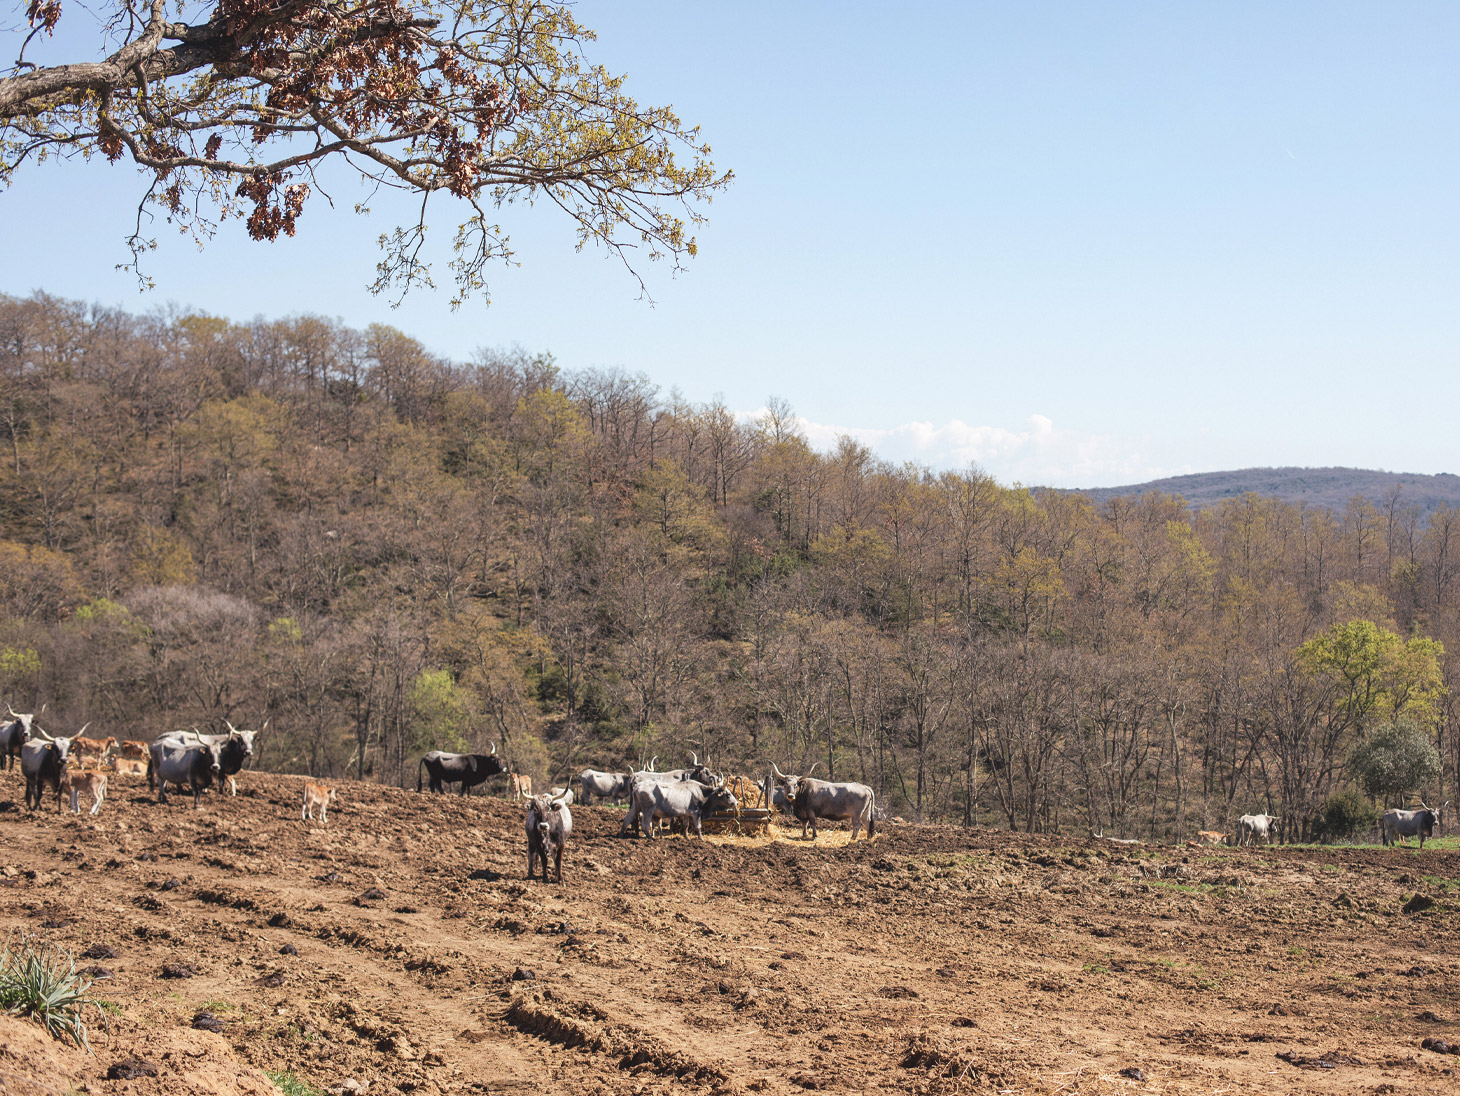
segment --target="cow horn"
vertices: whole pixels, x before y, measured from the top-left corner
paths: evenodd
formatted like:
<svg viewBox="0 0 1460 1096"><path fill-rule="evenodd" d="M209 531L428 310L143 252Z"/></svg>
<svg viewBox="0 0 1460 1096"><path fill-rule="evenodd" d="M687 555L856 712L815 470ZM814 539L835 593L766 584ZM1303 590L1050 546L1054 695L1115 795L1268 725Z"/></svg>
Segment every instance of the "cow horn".
<svg viewBox="0 0 1460 1096"><path fill-rule="evenodd" d="M229 720L225 719L225 724L228 728L230 735L233 735L237 733L237 731L233 724Z"/></svg>
<svg viewBox="0 0 1460 1096"><path fill-rule="evenodd" d="M692 762L693 766L698 767L700 763L699 764L698 758L696 752L692 751Z"/></svg>
<svg viewBox="0 0 1460 1096"><path fill-rule="evenodd" d="M269 724L270 720L266 719L263 724L260 728L260 733L266 729Z"/></svg>
<svg viewBox="0 0 1460 1096"><path fill-rule="evenodd" d="M7 710L12 717L18 718L18 713L15 713L13 709L9 703L7 703Z"/></svg>
<svg viewBox="0 0 1460 1096"><path fill-rule="evenodd" d="M494 742L490 744L489 756L495 756L497 748L496 743Z"/></svg>
<svg viewBox="0 0 1460 1096"><path fill-rule="evenodd" d="M79 737L84 735L86 730L90 724L89 720L80 730L75 733L72 737Z"/></svg>
<svg viewBox="0 0 1460 1096"><path fill-rule="evenodd" d="M773 761L772 766L778 778L783 780L787 778L786 774L783 773Z"/></svg>
<svg viewBox="0 0 1460 1096"><path fill-rule="evenodd" d="M820 763L815 761L807 771L806 775L809 776L815 769Z"/></svg>
<svg viewBox="0 0 1460 1096"><path fill-rule="evenodd" d="M648 770L652 772L657 770L655 768L657 761L657 755L653 755L649 764Z"/></svg>
<svg viewBox="0 0 1460 1096"><path fill-rule="evenodd" d="M43 702L43 703L38 714L44 714L47 708L48 702Z"/></svg>

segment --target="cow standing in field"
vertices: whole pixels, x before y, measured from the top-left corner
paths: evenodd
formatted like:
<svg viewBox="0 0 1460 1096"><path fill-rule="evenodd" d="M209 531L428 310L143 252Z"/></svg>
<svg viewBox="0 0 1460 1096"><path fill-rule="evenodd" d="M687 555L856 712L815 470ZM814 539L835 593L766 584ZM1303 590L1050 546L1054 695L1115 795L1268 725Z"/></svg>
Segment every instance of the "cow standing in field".
<svg viewBox="0 0 1460 1096"><path fill-rule="evenodd" d="M11 717L8 721L0 722L0 765L8 769L21 757L23 745L31 738L34 713L15 713L7 704L7 710Z"/></svg>
<svg viewBox="0 0 1460 1096"><path fill-rule="evenodd" d="M1201 845L1218 846L1225 844L1228 841L1229 834L1217 831L1198 831L1196 835L1197 843Z"/></svg>
<svg viewBox="0 0 1460 1096"><path fill-rule="evenodd" d="M1236 827L1236 845L1240 847L1257 844L1260 840L1271 846L1276 830L1276 824L1280 821L1280 817L1266 814L1244 815L1238 819Z"/></svg>
<svg viewBox="0 0 1460 1096"><path fill-rule="evenodd" d="M816 839L818 833L816 824L818 820L850 820L852 825L852 842L856 840L859 828L865 826L868 841L874 836L876 816L875 793L868 785L852 782L843 783L818 780L810 777L784 774L773 764L777 780L791 805L793 815L803 822L803 840L809 827L812 841Z"/></svg>
<svg viewBox="0 0 1460 1096"><path fill-rule="evenodd" d="M657 820L682 821L687 825L692 824L696 835L702 837L702 821L704 817L722 810L735 810L737 803L733 795L719 782L712 786L692 780L669 782L642 781L635 785L633 807L644 837L652 839L654 835L654 824Z"/></svg>
<svg viewBox="0 0 1460 1096"><path fill-rule="evenodd" d="M651 760L650 768L630 774L628 788L629 809L621 826L620 837L636 829L640 823L639 805L641 789L655 785L671 786L688 783L712 788L721 781L704 766L697 763L691 768L658 772L652 768L657 756Z"/></svg>
<svg viewBox="0 0 1460 1096"><path fill-rule="evenodd" d="M594 796L614 802L621 801L628 797L629 784L634 774L628 772L618 773L589 769L585 769L578 775L579 793L579 801L585 805L590 805Z"/></svg>
<svg viewBox="0 0 1460 1096"><path fill-rule="evenodd" d="M444 793L444 783L460 783L460 794L465 795L470 788L506 771L505 765L496 755L496 745L493 744L489 755L448 753L441 751L430 751L421 758L418 767L418 792L421 791L423 775L429 777L429 790L434 793Z"/></svg>
<svg viewBox="0 0 1460 1096"><path fill-rule="evenodd" d="M199 808L202 791L215 782L221 781L221 747L216 743L169 744L165 739L153 743L148 771L149 787L157 787L159 803L166 804L166 787L169 782L179 785L189 784L193 793L195 810Z"/></svg>
<svg viewBox="0 0 1460 1096"><path fill-rule="evenodd" d="M70 813L79 814L81 810L80 799L82 795L88 795L92 802L89 814L95 816L99 812L107 791L108 777L105 772L95 771L67 771L62 780L61 789L69 795Z"/></svg>
<svg viewBox="0 0 1460 1096"><path fill-rule="evenodd" d="M83 767L93 761L99 767L104 765L110 755L117 748L117 740L110 736L103 738L86 737L80 731L72 740L72 755Z"/></svg>
<svg viewBox="0 0 1460 1096"><path fill-rule="evenodd" d="M214 744L220 747L221 777L226 778L232 796L237 796L236 776L252 756L255 736L268 726L267 721L259 731L238 729L225 720L228 730L227 734L202 734L195 728L190 731L174 731L159 737L156 741L172 746L185 746L197 744Z"/></svg>
<svg viewBox="0 0 1460 1096"><path fill-rule="evenodd" d="M1386 847L1400 841L1404 838L1418 836L1421 851L1426 838L1432 838L1436 829L1441 825L1441 812L1448 803L1436 810L1422 805L1420 810L1389 809L1382 813L1380 820L1381 839Z"/></svg>
<svg viewBox="0 0 1460 1096"><path fill-rule="evenodd" d="M533 880L536 860L541 859L543 882L547 883L548 861L550 852L554 862L556 881L562 883L562 857L565 844L572 831L571 813L566 803L560 798L540 794L529 800L525 821L525 828L528 846L527 857L527 879Z"/></svg>
<svg viewBox="0 0 1460 1096"><path fill-rule="evenodd" d="M24 744L21 755L21 768L26 782L25 803L29 809L39 809L45 786L49 784L55 788L58 810L61 803L61 780L65 772L71 745L69 738L51 738L38 731L39 737Z"/></svg>

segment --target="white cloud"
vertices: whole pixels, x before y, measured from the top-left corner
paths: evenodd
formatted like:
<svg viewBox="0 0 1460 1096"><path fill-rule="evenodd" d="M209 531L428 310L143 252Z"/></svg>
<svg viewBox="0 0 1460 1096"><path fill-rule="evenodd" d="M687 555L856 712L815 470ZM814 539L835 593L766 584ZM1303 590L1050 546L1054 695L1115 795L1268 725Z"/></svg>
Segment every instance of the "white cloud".
<svg viewBox="0 0 1460 1096"><path fill-rule="evenodd" d="M880 458L895 463L909 461L939 469L977 466L1001 482L1064 487L1114 486L1189 472L1191 467L1174 468L1155 465L1146 454L1148 439L1135 439L1062 428L1045 415L1031 414L1020 429L988 425L972 425L956 419L938 425L920 420L888 428L844 426L816 423L799 416L795 420L814 449L830 451L844 434L872 449ZM751 421L763 413L764 409L740 417Z"/></svg>

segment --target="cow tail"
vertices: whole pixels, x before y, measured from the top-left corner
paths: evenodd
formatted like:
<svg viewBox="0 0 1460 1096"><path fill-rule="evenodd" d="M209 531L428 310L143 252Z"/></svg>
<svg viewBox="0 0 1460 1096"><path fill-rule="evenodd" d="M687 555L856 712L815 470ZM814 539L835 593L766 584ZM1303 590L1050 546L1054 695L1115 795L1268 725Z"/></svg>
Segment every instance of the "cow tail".
<svg viewBox="0 0 1460 1096"><path fill-rule="evenodd" d="M867 836L869 839L875 835L876 817L876 811L875 804L868 814L867 825Z"/></svg>
<svg viewBox="0 0 1460 1096"><path fill-rule="evenodd" d="M422 783L424 768L424 757L423 755L418 764L418 783L417 790L419 794L422 789Z"/></svg>

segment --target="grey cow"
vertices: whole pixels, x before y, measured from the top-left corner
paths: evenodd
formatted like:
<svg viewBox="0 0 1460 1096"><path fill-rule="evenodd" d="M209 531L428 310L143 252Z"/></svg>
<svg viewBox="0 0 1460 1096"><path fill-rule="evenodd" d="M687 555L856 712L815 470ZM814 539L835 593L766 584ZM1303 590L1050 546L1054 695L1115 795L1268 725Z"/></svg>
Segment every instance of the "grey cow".
<svg viewBox="0 0 1460 1096"><path fill-rule="evenodd" d="M786 775L773 763L778 782L791 806L793 815L803 822L803 840L809 828L812 841L818 836L817 821L821 819L834 820L850 819L852 826L852 841L856 840L859 828L865 826L867 840L874 836L876 817L875 793L868 785L854 782L831 782L798 775Z"/></svg>
<svg viewBox="0 0 1460 1096"><path fill-rule="evenodd" d="M720 810L734 810L737 805L736 799L721 782L712 787L694 780L671 782L642 781L635 786L633 808L644 837L653 839L654 824L658 819L683 820L692 824L696 835L702 837L702 817Z"/></svg>
<svg viewBox="0 0 1460 1096"><path fill-rule="evenodd" d="M8 721L0 722L0 767L10 768L21 756L23 746L30 739L32 732L32 725L35 715L30 713L16 713L7 704L7 710L11 717Z"/></svg>
<svg viewBox="0 0 1460 1096"><path fill-rule="evenodd" d="M630 782L634 774L626 772L619 773L590 769L585 769L578 776L580 801L585 805L591 804L593 797L616 802L625 799L628 795Z"/></svg>
<svg viewBox="0 0 1460 1096"><path fill-rule="evenodd" d="M1236 844L1239 847L1256 844L1260 840L1271 846L1280 817L1266 814L1244 815L1239 818L1236 825Z"/></svg>
<svg viewBox="0 0 1460 1096"><path fill-rule="evenodd" d="M620 835L625 835L638 827L640 820L638 805L640 789L652 785L676 785L689 782L711 788L719 782L718 778L702 765L696 764L693 768L672 770L661 772L653 771L652 762L650 769L631 774L628 790L629 809L621 826Z"/></svg>
<svg viewBox="0 0 1460 1096"><path fill-rule="evenodd" d="M1433 837L1436 829L1440 826L1443 807L1436 810L1422 805L1420 810L1388 809L1380 817L1381 838L1384 845L1388 846L1405 837L1418 837L1421 851L1426 837Z"/></svg>
<svg viewBox="0 0 1460 1096"><path fill-rule="evenodd" d="M543 882L547 882L549 852L552 854L557 882L562 883L562 857L565 844L572 831L572 816L564 796L537 795L529 799L525 822L528 847L527 860L527 879L533 880L536 860L541 859Z"/></svg>
<svg viewBox="0 0 1460 1096"><path fill-rule="evenodd" d="M39 809L45 786L49 784L55 788L58 810L62 800L60 784L66 768L71 743L68 737L51 738L39 732L41 736L25 743L21 752L21 769L26 782L25 801L27 808Z"/></svg>
<svg viewBox="0 0 1460 1096"><path fill-rule="evenodd" d="M222 776L227 778L231 796L237 794L235 776L253 755L255 736L268 727L268 721L258 730L241 730L224 720L229 729L227 734L203 734L194 729L187 731L175 731L159 737L156 741L176 746L209 743L218 744L221 748Z"/></svg>
<svg viewBox="0 0 1460 1096"><path fill-rule="evenodd" d="M194 797L194 808L198 809L202 792L216 781L221 783L222 763L221 755L222 747L216 743L169 744L166 739L153 742L149 751L148 777L149 787L157 787L159 803L166 804L166 788L168 783L190 786Z"/></svg>

